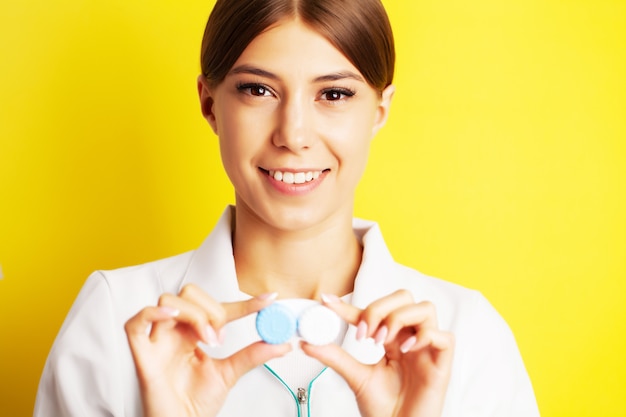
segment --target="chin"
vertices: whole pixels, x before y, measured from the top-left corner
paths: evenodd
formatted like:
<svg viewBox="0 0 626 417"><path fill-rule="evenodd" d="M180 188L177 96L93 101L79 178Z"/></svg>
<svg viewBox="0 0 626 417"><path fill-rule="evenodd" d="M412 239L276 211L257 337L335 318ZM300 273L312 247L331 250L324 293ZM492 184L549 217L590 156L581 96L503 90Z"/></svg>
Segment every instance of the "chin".
<svg viewBox="0 0 626 417"><path fill-rule="evenodd" d="M343 204L333 204L326 198L292 200L270 199L256 199L252 198L247 201L239 195L236 202L238 217L244 216L250 221L242 220L249 224L256 224L261 227L266 226L273 229L288 232L303 231L323 225L346 221L352 222L352 205L347 202Z"/></svg>
<svg viewBox="0 0 626 417"><path fill-rule="evenodd" d="M286 210L272 211L266 218L266 223L276 229L284 231L290 231L294 232L309 229L323 222L325 217L320 213L318 209L305 210L299 209L284 209Z"/></svg>

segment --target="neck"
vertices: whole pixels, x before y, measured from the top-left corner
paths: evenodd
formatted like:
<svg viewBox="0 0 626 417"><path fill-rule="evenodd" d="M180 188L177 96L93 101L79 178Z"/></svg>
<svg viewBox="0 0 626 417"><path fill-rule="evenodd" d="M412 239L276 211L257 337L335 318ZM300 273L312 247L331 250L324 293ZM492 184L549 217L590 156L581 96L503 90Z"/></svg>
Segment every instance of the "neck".
<svg viewBox="0 0 626 417"><path fill-rule="evenodd" d="M361 263L362 248L353 232L351 215L333 219L326 223L304 230L279 230L269 226L253 216L249 216L237 208L235 216L235 225L233 239L233 249L238 280L241 291L253 296L265 293L277 292L280 298L298 298L319 299L322 293L326 293L341 296L352 292L355 278Z"/></svg>

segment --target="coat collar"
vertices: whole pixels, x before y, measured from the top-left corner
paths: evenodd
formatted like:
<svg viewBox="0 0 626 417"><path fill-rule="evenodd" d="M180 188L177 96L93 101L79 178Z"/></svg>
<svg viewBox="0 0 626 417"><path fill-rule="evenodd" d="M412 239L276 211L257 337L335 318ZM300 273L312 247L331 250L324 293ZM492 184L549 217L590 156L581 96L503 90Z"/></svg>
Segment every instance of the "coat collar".
<svg viewBox="0 0 626 417"><path fill-rule="evenodd" d="M235 207L229 206L225 210L211 233L194 253L181 285L190 284L196 285L213 297L223 302L230 302L248 299L250 296L240 291L237 280L232 247L232 225ZM356 277L351 303L363 309L373 301L390 292L391 288L387 289L385 275L394 269L395 263L387 248L377 223L354 218L353 231L364 247L362 262ZM360 361L366 363L378 362L383 353L383 349L368 342L356 342L356 329L351 325L346 335L343 347Z"/></svg>
<svg viewBox="0 0 626 417"><path fill-rule="evenodd" d="M389 281L386 276L395 269L395 263L385 243L379 227L376 223L359 219L353 219L353 229L363 247L362 261L355 280L351 303L361 309L365 308L375 300L393 291L392 287L388 285ZM356 341L356 330L355 326L349 326L342 347L360 362L371 364L378 362L384 354L384 348L374 344L372 340Z"/></svg>
<svg viewBox="0 0 626 417"><path fill-rule="evenodd" d="M250 297L240 291L236 277L236 272L232 247L232 222L234 218L234 206L227 206L213 230L198 249L194 253L181 284L194 284L213 297L223 302L230 302L244 300Z"/></svg>

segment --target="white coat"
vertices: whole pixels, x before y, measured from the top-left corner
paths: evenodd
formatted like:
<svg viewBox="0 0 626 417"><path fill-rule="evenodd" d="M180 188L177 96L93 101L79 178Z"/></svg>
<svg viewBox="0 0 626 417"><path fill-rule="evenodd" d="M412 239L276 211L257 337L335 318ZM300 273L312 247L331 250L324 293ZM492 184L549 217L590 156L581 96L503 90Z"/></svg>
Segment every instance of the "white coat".
<svg viewBox="0 0 626 417"><path fill-rule="evenodd" d="M53 345L40 381L34 413L34 417L49 416L57 417L142 416L141 403L135 370L124 330L124 323L145 306L156 304L163 292L177 293L184 284L193 283L221 302L243 300L250 297L238 289L231 243L231 210L227 209L213 231L198 249L178 256L124 269L96 272L89 277L71 309ZM410 290L416 301L428 300L436 306L440 327L455 333L456 346L451 379L446 398L443 417L534 417L539 415L532 388L514 338L507 324L480 293L428 276L396 263L392 258L376 224L355 219L354 230L364 246L362 262L355 281L352 303L362 308L384 295L402 288ZM298 416L301 409L288 389L264 367L260 366L242 377L228 395L219 417L285 417ZM360 415L352 392L342 378L329 368L309 385L309 403L301 410L304 417L309 409L311 417L355 417ZM227 325L225 345L208 351L214 357L225 357L258 339L254 326L254 318L250 316ZM342 347L363 363L375 363L383 356L383 349L372 343L356 341L354 328L350 325Z"/></svg>

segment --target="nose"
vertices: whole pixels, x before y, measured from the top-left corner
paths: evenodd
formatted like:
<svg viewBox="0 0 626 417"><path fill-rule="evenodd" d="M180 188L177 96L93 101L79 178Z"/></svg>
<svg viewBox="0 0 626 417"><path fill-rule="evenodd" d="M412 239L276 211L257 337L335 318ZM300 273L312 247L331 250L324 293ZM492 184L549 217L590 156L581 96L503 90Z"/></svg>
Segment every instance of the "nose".
<svg viewBox="0 0 626 417"><path fill-rule="evenodd" d="M309 105L300 95L294 95L283 100L278 110L277 125L273 135L272 141L275 146L288 149L294 152L300 152L311 147L314 139L311 122L313 109Z"/></svg>

